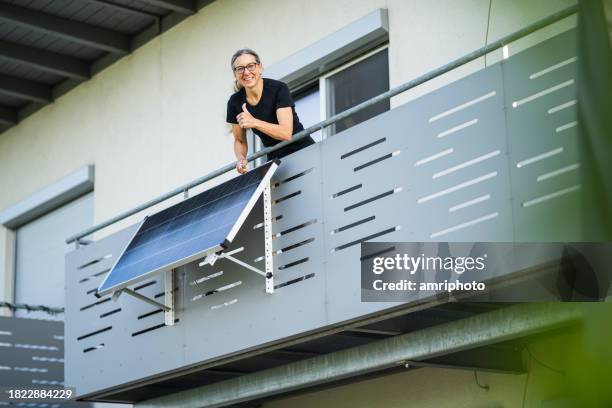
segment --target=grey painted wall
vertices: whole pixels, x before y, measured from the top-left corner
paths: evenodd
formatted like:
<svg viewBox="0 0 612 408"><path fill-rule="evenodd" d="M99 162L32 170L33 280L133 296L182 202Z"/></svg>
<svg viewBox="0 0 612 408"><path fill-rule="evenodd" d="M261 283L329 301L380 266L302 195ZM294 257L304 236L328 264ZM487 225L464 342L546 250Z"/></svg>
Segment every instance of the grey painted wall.
<svg viewBox="0 0 612 408"><path fill-rule="evenodd" d="M69 235L91 226L93 218L93 192L73 201L22 226L16 230L15 302L33 305L44 305L52 307L63 307L65 303L64 279L65 261L65 254L73 250L74 246L65 243L65 237ZM49 318L45 312L32 312L17 310L15 316ZM63 319L63 315L57 315L56 319Z"/></svg>

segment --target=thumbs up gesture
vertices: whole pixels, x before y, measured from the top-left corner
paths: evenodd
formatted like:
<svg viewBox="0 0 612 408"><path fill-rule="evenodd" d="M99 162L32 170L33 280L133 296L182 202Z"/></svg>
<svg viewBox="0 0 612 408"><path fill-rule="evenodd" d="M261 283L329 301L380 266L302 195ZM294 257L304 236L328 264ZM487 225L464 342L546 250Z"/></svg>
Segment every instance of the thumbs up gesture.
<svg viewBox="0 0 612 408"><path fill-rule="evenodd" d="M254 118L248 110L247 109L246 104L245 102L242 106L242 113L238 114L236 118L240 127L244 129L253 128L255 128L257 124L258 120L258 119Z"/></svg>

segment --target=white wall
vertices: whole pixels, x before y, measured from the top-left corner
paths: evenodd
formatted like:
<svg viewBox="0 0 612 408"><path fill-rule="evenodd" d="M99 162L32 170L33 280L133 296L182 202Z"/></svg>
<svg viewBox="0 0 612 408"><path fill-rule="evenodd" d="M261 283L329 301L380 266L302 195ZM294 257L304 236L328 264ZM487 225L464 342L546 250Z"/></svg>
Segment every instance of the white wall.
<svg viewBox="0 0 612 408"><path fill-rule="evenodd" d="M314 407L359 408L382 407L388 408L429 407L443 408L474 407L500 408L505 407L520 407L522 400L519 390L525 381L525 375L519 375L478 372L479 383L490 385L490 391L483 390L476 385L473 371L437 368L422 368L420 369L364 381L323 391L309 393L264 404L263 408L305 408Z"/></svg>

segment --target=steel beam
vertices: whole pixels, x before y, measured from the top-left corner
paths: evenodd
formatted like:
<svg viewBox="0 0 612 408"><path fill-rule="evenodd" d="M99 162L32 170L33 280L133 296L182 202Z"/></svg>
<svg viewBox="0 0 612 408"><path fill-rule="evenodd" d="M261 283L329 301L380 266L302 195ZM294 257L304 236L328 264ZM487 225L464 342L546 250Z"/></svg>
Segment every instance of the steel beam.
<svg viewBox="0 0 612 408"><path fill-rule="evenodd" d="M178 13L191 15L197 13L197 8L195 0L140 0L150 4L162 8L173 11Z"/></svg>
<svg viewBox="0 0 612 408"><path fill-rule="evenodd" d="M17 122L17 110L6 106L1 106L0 104L0 124L5 125L15 125Z"/></svg>
<svg viewBox="0 0 612 408"><path fill-rule="evenodd" d="M265 370L235 378L134 404L136 408L157 408L171 406L177 408L221 407L315 386L352 377L408 364L412 361L431 359L445 355L540 333L546 331L577 324L585 317L584 306L576 303L559 303L539 304L533 303L508 307L432 327L360 346Z"/></svg>
<svg viewBox="0 0 612 408"><path fill-rule="evenodd" d="M6 75L0 74L0 93L22 99L42 103L50 103L52 100L52 94L51 87L43 84Z"/></svg>
<svg viewBox="0 0 612 408"><path fill-rule="evenodd" d="M11 43L0 40L0 60L6 60L15 62L33 67L42 71L48 72L62 76L83 80L88 79L90 75L88 63L75 58L65 56L44 50L30 47L20 44Z"/></svg>
<svg viewBox="0 0 612 408"><path fill-rule="evenodd" d="M153 13L140 9L121 4L116 3L112 1L106 0L81 0L90 3L100 5L105 7L139 16L155 19L162 17Z"/></svg>
<svg viewBox="0 0 612 408"><path fill-rule="evenodd" d="M113 31L88 24L52 15L2 2L0 5L0 20L10 21L15 24L62 38L67 40L113 53L126 54L130 52L130 40L129 36Z"/></svg>

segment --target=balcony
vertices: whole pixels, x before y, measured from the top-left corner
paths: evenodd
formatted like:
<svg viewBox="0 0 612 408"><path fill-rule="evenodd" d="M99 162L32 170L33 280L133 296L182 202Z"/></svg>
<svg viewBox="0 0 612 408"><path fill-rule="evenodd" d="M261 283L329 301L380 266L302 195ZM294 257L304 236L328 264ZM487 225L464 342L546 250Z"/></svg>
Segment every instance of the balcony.
<svg viewBox="0 0 612 408"><path fill-rule="evenodd" d="M284 159L272 181L275 294L265 294L263 279L224 259L211 266L199 266L201 259L178 268L173 276L177 324L166 326L163 310L126 296L95 298L95 291L134 232L135 226L78 248L66 257L66 384L76 387L78 395L84 400L136 402L230 379L429 327L436 326L505 307L488 304L449 304L439 297L419 298L407 303L362 302L359 281L360 243L367 241L448 242L492 241L497 242L579 241L583 239L580 220L582 183L579 157L576 82L576 32L571 30L424 96L393 109ZM231 249L244 248L236 257L262 268L264 249L261 234L262 210L258 206L246 220ZM161 275L135 285L132 290L162 302L165 284ZM489 369L520 373L521 365L510 363ZM517 360L510 350L506 350L510 362ZM506 270L509 277L517 270Z"/></svg>

